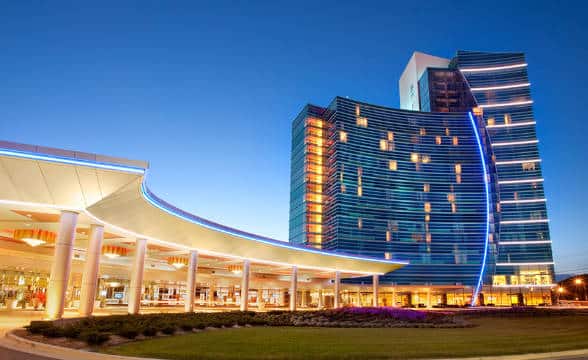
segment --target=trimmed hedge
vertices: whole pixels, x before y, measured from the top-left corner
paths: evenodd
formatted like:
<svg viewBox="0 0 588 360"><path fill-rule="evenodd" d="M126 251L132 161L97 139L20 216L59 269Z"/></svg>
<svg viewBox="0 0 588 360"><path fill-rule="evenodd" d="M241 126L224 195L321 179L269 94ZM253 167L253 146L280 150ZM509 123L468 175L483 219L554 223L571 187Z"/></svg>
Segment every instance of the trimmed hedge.
<svg viewBox="0 0 588 360"><path fill-rule="evenodd" d="M237 311L213 313L148 314L144 315L119 315L85 318L74 321L67 321L65 326L61 322L41 321L32 321L26 329L33 334L40 334L47 337L65 337L84 340L91 345L98 345L108 340L111 333L130 339L135 339L138 335L153 336L160 332L172 336L177 330L189 331L211 327L217 328L239 326L311 326L334 327L459 327L468 326L460 318L448 313L420 311L408 309L386 308L344 308L340 309L313 311L296 311L243 312Z"/></svg>

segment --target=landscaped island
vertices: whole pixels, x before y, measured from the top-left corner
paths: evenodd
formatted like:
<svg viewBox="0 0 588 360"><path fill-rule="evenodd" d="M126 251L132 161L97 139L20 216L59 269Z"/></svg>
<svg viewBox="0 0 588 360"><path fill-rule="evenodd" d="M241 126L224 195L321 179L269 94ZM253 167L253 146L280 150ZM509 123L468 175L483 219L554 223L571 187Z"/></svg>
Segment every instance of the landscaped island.
<svg viewBox="0 0 588 360"><path fill-rule="evenodd" d="M240 358L245 359L280 358L297 359L320 358L401 358L450 357L556 351L572 349L588 348L588 312L526 308L447 312L425 311L391 308L342 308L344 309L301 312L238 312L113 316L55 322L32 322L28 329L31 338L70 338L72 343L89 343L92 349L113 354L170 359L223 359Z"/></svg>

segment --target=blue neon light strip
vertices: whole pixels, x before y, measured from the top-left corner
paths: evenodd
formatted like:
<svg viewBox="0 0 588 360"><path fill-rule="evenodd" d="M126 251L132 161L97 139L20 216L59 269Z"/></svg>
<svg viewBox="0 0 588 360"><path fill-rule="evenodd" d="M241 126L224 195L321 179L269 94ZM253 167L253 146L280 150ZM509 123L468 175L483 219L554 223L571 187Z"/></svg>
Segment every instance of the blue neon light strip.
<svg viewBox="0 0 588 360"><path fill-rule="evenodd" d="M143 181L141 188L142 194L147 201L154 206L172 215L187 221L207 228L216 231L222 232L226 234L251 240L274 246L285 248L297 251L303 251L317 254L357 260L368 261L390 264L398 264L407 265L409 261L396 261L367 257L363 257L340 254L322 250L318 250L293 246L281 241L257 235L236 229L204 219L179 209L159 198L151 192Z"/></svg>
<svg viewBox="0 0 588 360"><path fill-rule="evenodd" d="M23 158L27 159L44 161L64 164L90 167L103 169L120 171L141 174L145 173L145 169L138 167L136 167L91 161L90 160L76 159L51 155L4 149L0 149L0 155Z"/></svg>
<svg viewBox="0 0 588 360"><path fill-rule="evenodd" d="M471 306L475 306L478 301L478 295L482 286L483 278L486 265L489 241L490 213L490 201L488 181L488 176L486 168L485 154L482 147L481 140L476 123L471 112L467 112L472 124L481 158L483 171L486 201L486 227L484 245L484 252L478 281L472 299Z"/></svg>

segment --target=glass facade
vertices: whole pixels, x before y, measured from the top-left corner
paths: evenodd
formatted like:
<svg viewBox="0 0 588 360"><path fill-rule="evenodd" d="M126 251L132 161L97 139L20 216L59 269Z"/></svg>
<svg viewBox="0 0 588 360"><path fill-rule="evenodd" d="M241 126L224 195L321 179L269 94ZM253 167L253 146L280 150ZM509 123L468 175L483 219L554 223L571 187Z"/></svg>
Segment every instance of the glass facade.
<svg viewBox="0 0 588 360"><path fill-rule="evenodd" d="M292 182L297 185L292 191L292 222L299 230L291 228L291 241L336 251L397 260L409 260L410 265L382 277L382 282L402 285L431 284L474 285L478 279L482 264L486 231L486 198L481 158L473 128L467 113L433 113L398 110L337 97L318 119L316 110L312 115L308 110L316 107L307 107L294 122L294 134L306 133L306 162L292 162ZM309 132L319 120L322 126L322 159L319 164L308 159L315 154L307 150L320 145ZM293 159L305 158L299 154L301 138L295 136ZM321 214L313 213L313 206L321 206ZM298 225L305 222L306 227ZM321 241L316 241L319 234Z"/></svg>
<svg viewBox="0 0 588 360"><path fill-rule="evenodd" d="M541 164L541 159L539 154L526 60L523 53L494 53L459 51L452 63L466 79L478 106L482 108L487 133L491 143L493 160L496 171L496 216L498 220L497 242L495 271L492 284L506 286L535 285L547 285L553 283L554 270Z"/></svg>
<svg viewBox="0 0 588 360"><path fill-rule="evenodd" d="M552 286L554 270L540 159L525 58L522 53L492 53L459 51L447 68L427 68L417 82L421 112L393 109L338 97L326 108L308 105L293 122L290 241L297 244L349 253L411 261L408 266L382 277L381 283L402 286L468 286L475 295L481 273L487 303L545 303L545 296L532 287ZM369 279L355 279L357 283L370 283ZM446 291L443 300L453 295Z"/></svg>

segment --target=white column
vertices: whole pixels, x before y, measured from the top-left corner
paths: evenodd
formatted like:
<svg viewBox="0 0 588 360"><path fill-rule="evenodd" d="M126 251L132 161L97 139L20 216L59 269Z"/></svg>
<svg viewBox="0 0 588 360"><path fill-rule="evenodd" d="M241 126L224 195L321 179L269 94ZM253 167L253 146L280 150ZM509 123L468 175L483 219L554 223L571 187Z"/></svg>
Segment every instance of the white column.
<svg viewBox="0 0 588 360"><path fill-rule="evenodd" d="M335 274L334 293L334 308L339 308L340 306L340 279L341 275L339 271L336 271Z"/></svg>
<svg viewBox="0 0 588 360"><path fill-rule="evenodd" d="M308 297L309 295L307 291L305 290L301 290L301 307L305 308L308 307Z"/></svg>
<svg viewBox="0 0 588 360"><path fill-rule="evenodd" d="M54 255L48 287L46 304L46 317L50 319L60 319L63 315L64 310L66 293L71 269L71 264L73 253L73 247L78 214L74 212L66 211L62 211L60 217L59 230L55 245Z"/></svg>
<svg viewBox="0 0 588 360"><path fill-rule="evenodd" d="M379 287L379 275L373 275L373 305L374 307L378 307Z"/></svg>
<svg viewBox="0 0 588 360"><path fill-rule="evenodd" d="M318 307L319 309L323 309L324 307L324 302L323 291L322 289L318 289Z"/></svg>
<svg viewBox="0 0 588 360"><path fill-rule="evenodd" d="M92 224L90 230L89 240L87 249L81 288L81 295L79 313L82 316L86 317L91 315L93 311L98 283L98 278L100 258L104 232L104 228L102 225Z"/></svg>
<svg viewBox="0 0 588 360"><path fill-rule="evenodd" d="M189 262L187 272L187 282L185 300L185 312L193 312L194 308L194 299L196 280L198 261L198 251L192 250L189 255Z"/></svg>
<svg viewBox="0 0 588 360"><path fill-rule="evenodd" d="M242 273L241 290L240 288L241 294L241 298L240 311L248 311L248 295L249 291L250 269L250 260L244 260L243 265Z"/></svg>
<svg viewBox="0 0 588 360"><path fill-rule="evenodd" d="M147 242L146 239L137 238L135 246L135 254L130 283L129 291L128 314L138 314L140 309L140 304L143 285L144 261L145 263L146 246Z"/></svg>
<svg viewBox="0 0 588 360"><path fill-rule="evenodd" d="M297 306L297 288L298 274L298 270L296 266L292 267L291 275L290 294L290 303L289 305L290 311L295 311Z"/></svg>

